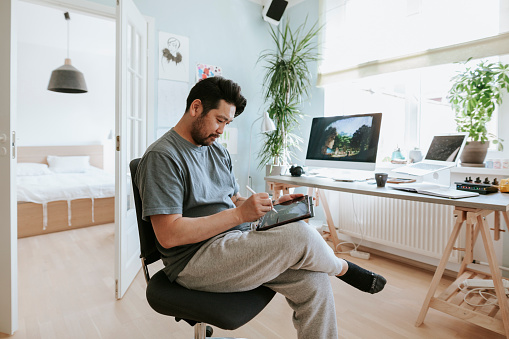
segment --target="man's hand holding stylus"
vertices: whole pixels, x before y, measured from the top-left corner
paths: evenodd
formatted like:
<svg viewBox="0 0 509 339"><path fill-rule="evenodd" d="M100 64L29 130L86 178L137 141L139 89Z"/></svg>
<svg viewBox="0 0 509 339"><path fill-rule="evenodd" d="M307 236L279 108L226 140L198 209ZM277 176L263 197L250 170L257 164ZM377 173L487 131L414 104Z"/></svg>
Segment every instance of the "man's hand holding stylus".
<svg viewBox="0 0 509 339"><path fill-rule="evenodd" d="M239 206L238 209L242 222L251 222L259 219L269 211L272 209L272 202L268 193L257 193L252 195Z"/></svg>

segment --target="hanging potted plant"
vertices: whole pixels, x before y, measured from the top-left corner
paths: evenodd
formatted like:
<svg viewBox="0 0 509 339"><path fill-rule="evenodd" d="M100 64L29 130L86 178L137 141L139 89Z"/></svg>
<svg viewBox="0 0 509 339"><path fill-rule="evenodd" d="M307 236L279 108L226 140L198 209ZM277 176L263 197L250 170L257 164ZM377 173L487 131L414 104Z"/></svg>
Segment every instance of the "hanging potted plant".
<svg viewBox="0 0 509 339"><path fill-rule="evenodd" d="M288 20L283 27L275 29L270 25L270 33L275 46L275 50L266 50L261 53L258 62L263 61L265 70L264 83L264 98L269 104L267 111L270 117L275 122L276 130L264 134L265 142L258 155L260 168L267 164L269 175L279 174L281 167L285 168L290 164L290 160L295 154L291 151L294 147L300 150L301 138L293 133L299 121L303 116L299 108L304 98L308 98L311 85L312 75L309 69L309 63L319 59L316 40L320 29L315 23L310 29L305 31L306 21L292 32Z"/></svg>
<svg viewBox="0 0 509 339"><path fill-rule="evenodd" d="M502 104L502 95L504 91L507 92L509 88L509 65L498 62L491 62L481 61L474 67L468 67L452 78L453 85L449 91L448 99L456 115L455 120L457 124L457 131L462 132L467 132L469 138L460 158L463 166L482 166L488 150L490 137L494 144L498 144L498 149L503 150L502 140L487 131L486 125L491 119L496 106ZM470 59L465 62L466 64Z"/></svg>

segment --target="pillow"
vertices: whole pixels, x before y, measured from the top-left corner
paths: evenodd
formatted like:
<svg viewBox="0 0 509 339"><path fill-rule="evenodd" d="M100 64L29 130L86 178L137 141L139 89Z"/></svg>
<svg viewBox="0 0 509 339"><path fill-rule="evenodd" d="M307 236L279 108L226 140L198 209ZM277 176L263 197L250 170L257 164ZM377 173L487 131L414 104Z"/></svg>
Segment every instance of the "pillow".
<svg viewBox="0 0 509 339"><path fill-rule="evenodd" d="M47 161L49 165L49 169L54 172L59 173L82 173L87 172L90 166L89 162L90 158L89 156L47 156Z"/></svg>
<svg viewBox="0 0 509 339"><path fill-rule="evenodd" d="M17 169L17 176L30 176L45 175L52 174L52 173L49 169L47 164L37 163L18 163L16 167Z"/></svg>

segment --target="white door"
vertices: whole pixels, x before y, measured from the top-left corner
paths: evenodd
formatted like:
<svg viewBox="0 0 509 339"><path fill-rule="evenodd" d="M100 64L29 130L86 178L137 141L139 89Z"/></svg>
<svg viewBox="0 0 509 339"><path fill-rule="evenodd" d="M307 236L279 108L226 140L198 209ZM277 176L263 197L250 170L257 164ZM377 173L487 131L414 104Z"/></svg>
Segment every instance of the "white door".
<svg viewBox="0 0 509 339"><path fill-rule="evenodd" d="M116 129L117 141L116 164L117 173L116 178L116 192L115 215L116 233L116 295L118 299L122 298L139 270L141 266L140 257L139 240L129 167L129 162L133 159L141 156L146 148L147 92L147 22L135 6L132 0L122 0L117 3L117 78Z"/></svg>
<svg viewBox="0 0 509 339"><path fill-rule="evenodd" d="M15 174L16 168L15 137L16 70L16 43L14 18L16 18L15 8L17 0L1 0L0 5L0 39L2 46L0 50L0 273L0 332L9 334L13 334L18 328L17 255L17 207Z"/></svg>

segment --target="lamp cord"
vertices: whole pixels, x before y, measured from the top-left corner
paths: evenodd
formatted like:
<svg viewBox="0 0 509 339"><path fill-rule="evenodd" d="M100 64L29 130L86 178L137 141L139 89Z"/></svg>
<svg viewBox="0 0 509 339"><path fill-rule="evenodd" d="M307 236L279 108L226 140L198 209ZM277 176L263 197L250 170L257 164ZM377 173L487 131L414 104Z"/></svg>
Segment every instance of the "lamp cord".
<svg viewBox="0 0 509 339"><path fill-rule="evenodd" d="M65 12L64 15L65 19L67 23L67 59L71 58L69 56L70 34L70 17L68 12Z"/></svg>
<svg viewBox="0 0 509 339"><path fill-rule="evenodd" d="M246 185L252 186L252 183L249 182L250 178L250 173L251 157L252 139L252 130L256 122L262 118L264 116L262 115L253 121L253 122L250 129L250 135L248 159L248 172ZM249 194L249 193L246 189L246 198Z"/></svg>
<svg viewBox="0 0 509 339"><path fill-rule="evenodd" d="M363 226L359 220L358 216L357 215L355 207L354 195L352 192L351 196L352 208L354 215L354 221L355 225L359 228L361 237L359 243L356 244L355 242L351 241L343 241L337 244L334 250L336 253L345 254L343 253L348 253L351 251L337 251L337 247L339 246L339 247L344 244L352 244L354 247L354 251L357 251L358 247L361 245L364 240L364 230Z"/></svg>
<svg viewBox="0 0 509 339"><path fill-rule="evenodd" d="M70 28L69 21L67 21L67 57L69 60L69 50L70 38L70 34L69 30Z"/></svg>

